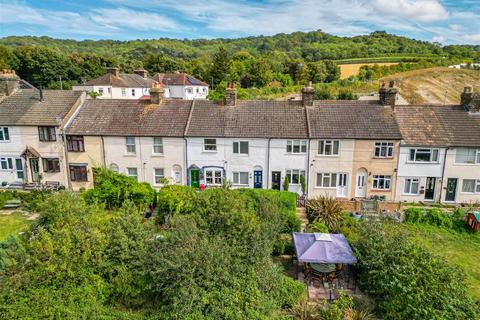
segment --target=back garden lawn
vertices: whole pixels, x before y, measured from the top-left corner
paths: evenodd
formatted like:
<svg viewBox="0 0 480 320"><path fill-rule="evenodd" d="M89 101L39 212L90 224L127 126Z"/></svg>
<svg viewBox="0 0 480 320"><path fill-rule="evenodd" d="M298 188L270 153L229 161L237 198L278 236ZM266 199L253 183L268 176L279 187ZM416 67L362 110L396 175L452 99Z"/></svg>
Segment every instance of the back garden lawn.
<svg viewBox="0 0 480 320"><path fill-rule="evenodd" d="M402 225L411 235L415 240L423 244L432 252L446 259L447 261L460 267L465 271L464 273L467 277L467 281L471 293L476 299L480 301L480 268L478 267L480 263L480 233L474 234L463 232L457 232L442 228L426 225L419 225L406 223Z"/></svg>
<svg viewBox="0 0 480 320"><path fill-rule="evenodd" d="M17 234L22 231L26 230L31 221L26 218L22 213L17 211L12 213L8 215L3 212L0 212L0 241L7 239L9 235L13 235Z"/></svg>

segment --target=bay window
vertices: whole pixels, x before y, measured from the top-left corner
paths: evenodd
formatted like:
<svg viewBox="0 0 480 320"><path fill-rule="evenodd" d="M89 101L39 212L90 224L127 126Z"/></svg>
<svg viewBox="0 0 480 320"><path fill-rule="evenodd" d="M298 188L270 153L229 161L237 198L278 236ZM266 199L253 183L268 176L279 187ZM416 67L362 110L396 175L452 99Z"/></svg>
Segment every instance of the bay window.
<svg viewBox="0 0 480 320"><path fill-rule="evenodd" d="M207 185L221 185L223 176L223 170L219 169L206 169L205 172L205 181Z"/></svg>

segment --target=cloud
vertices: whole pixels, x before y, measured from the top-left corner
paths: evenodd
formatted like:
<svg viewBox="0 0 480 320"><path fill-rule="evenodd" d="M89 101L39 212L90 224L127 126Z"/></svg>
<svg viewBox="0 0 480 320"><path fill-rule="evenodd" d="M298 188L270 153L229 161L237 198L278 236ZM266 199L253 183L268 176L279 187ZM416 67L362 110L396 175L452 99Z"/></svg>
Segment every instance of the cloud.
<svg viewBox="0 0 480 320"><path fill-rule="evenodd" d="M448 19L449 15L448 11L444 8L440 2L435 0L374 0L371 4L376 11L381 14L385 14L389 16L393 16L400 17L415 21L426 22L438 21Z"/></svg>

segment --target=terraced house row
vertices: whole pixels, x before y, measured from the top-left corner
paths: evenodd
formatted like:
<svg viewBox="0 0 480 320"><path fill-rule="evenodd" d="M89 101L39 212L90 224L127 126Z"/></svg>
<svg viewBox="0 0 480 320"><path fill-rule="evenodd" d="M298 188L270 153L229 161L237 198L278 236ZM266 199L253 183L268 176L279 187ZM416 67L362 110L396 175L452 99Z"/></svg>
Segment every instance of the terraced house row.
<svg viewBox="0 0 480 320"><path fill-rule="evenodd" d="M397 201L427 201L461 203L480 201L480 96L467 87L462 94L460 105L439 106L429 105L396 105L397 90L393 84L380 88L378 101L314 101L314 88L308 86L302 89L302 99L285 101L239 101L234 86L227 88L225 101L221 103L205 100L175 100L165 98L163 86L150 88L150 99L87 99L85 93L72 91L20 89L15 74L7 70L1 75L0 126L0 182L57 182L74 190L93 187L92 167L104 166L160 188L167 178L172 183L191 185L198 188L220 186L226 179L236 187L283 189L283 182L288 176L291 190L301 194L301 180L305 180L307 197L324 194L345 199L378 196Z"/></svg>

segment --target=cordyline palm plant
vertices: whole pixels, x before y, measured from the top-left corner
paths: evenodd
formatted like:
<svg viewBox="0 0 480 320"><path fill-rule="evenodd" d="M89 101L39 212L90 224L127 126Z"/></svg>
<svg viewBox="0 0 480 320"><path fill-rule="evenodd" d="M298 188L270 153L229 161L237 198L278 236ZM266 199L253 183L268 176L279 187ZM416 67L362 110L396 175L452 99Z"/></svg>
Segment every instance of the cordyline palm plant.
<svg viewBox="0 0 480 320"><path fill-rule="evenodd" d="M319 320L318 307L317 305L313 303L309 303L307 299L302 299L298 304L292 307L289 311L290 315L296 320Z"/></svg>
<svg viewBox="0 0 480 320"><path fill-rule="evenodd" d="M342 219L341 213L343 209L338 201L334 198L326 196L319 196L319 197L306 201L306 206L307 216L310 223L323 222L328 228L332 232L339 232L339 225Z"/></svg>

